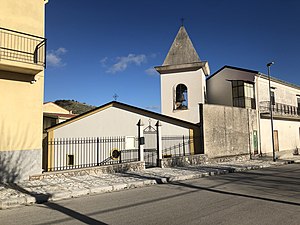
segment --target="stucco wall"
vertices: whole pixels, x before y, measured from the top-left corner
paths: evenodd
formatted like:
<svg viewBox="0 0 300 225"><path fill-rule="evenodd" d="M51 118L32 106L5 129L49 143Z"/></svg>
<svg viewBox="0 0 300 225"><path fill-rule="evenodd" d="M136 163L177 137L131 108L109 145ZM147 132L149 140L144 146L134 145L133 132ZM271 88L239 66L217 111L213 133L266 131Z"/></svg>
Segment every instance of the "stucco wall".
<svg viewBox="0 0 300 225"><path fill-rule="evenodd" d="M44 36L44 0L0 0L0 27L1 27L18 31L35 35L40 36Z"/></svg>
<svg viewBox="0 0 300 225"><path fill-rule="evenodd" d="M231 106L233 105L232 100L232 87L231 80L241 80L254 82L255 78L255 74L248 72L237 70L232 69L228 68L225 68L217 74L214 75L214 76L207 80L207 86L208 102L209 104L213 104Z"/></svg>
<svg viewBox="0 0 300 225"><path fill-rule="evenodd" d="M43 90L44 78L40 77L37 83L31 84L29 80L21 80L24 75L20 74L14 74L2 71L0 71L0 96L1 94L0 103L1 107L0 114L0 151L40 149L42 144L42 114ZM3 79L3 77L16 77L21 78L17 80Z"/></svg>
<svg viewBox="0 0 300 225"><path fill-rule="evenodd" d="M151 124L155 129L155 124L157 120L135 113L113 107L111 107L104 110L66 125L61 127L54 130L54 138L66 138L70 137L74 138L79 137L91 137L120 136L137 136L137 124L140 119L143 121L145 129L149 124L149 119L151 119ZM162 135L189 135L189 129L165 122L161 122L162 126L161 128L162 132Z"/></svg>
<svg viewBox="0 0 300 225"><path fill-rule="evenodd" d="M67 114L71 113L69 111L59 106L54 103L50 102L46 103L44 103L43 106L43 112L52 113L56 113Z"/></svg>
<svg viewBox="0 0 300 225"><path fill-rule="evenodd" d="M299 138L300 121L296 121L282 120L274 119L273 122L274 126L274 130L278 130L279 154L282 151L289 150L293 150L297 147L300 148L300 143ZM261 119L261 124L262 144L262 153L272 153L271 129L270 119Z"/></svg>
<svg viewBox="0 0 300 225"><path fill-rule="evenodd" d="M162 114L166 115L187 121L195 123L199 123L199 112L198 103L204 103L204 90L206 89L206 85L204 81L205 80L205 76L202 69L195 71L165 74L161 74L161 104ZM179 84L183 84L187 86L188 92L188 110L174 110L174 94L175 87Z"/></svg>
<svg viewBox="0 0 300 225"><path fill-rule="evenodd" d="M253 130L257 130L256 116L256 112L253 110L241 108L204 104L203 107L203 111L204 143L204 152L210 157L219 157L236 155L249 154L251 150L253 154Z"/></svg>
<svg viewBox="0 0 300 225"><path fill-rule="evenodd" d="M297 95L300 95L300 89L295 88L285 85L281 84L277 82L271 81L271 87L273 87L272 91L274 91L275 95L275 102L294 106L297 106ZM267 79L261 77L257 77L256 81L258 85L258 101L269 101L269 84Z"/></svg>
<svg viewBox="0 0 300 225"><path fill-rule="evenodd" d="M4 71L4 66L0 72L0 103L1 107L0 112L0 149L1 155L18 155L18 160L13 160L9 161L9 165L18 167L21 179L25 178L28 174L35 174L42 171L41 164L42 134L42 113L44 82L44 71L33 75ZM39 36L44 36L44 0L0 0L0 27ZM12 64L21 68L27 64L15 62ZM36 83L31 83L35 75ZM35 165L30 164L27 162L34 162ZM0 64L4 63L0 60Z"/></svg>

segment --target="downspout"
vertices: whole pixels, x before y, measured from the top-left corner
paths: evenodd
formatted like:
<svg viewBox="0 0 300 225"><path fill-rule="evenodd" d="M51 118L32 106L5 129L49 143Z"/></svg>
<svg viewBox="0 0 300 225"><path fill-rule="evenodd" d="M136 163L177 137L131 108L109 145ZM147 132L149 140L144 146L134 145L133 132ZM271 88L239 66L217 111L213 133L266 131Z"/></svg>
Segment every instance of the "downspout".
<svg viewBox="0 0 300 225"><path fill-rule="evenodd" d="M256 91L257 99L256 103L257 111L258 112L257 115L257 119L259 138L259 152L261 153L259 153L262 158L261 140L261 130L260 115L259 99L258 81L261 76L261 73L259 72L260 73L256 74L260 76L255 78L258 80L255 82L256 86Z"/></svg>
<svg viewBox="0 0 300 225"><path fill-rule="evenodd" d="M248 135L249 133L248 137L249 151L250 159L252 159L251 144L251 138L250 123L250 109L246 109L247 111L247 119L248 131Z"/></svg>

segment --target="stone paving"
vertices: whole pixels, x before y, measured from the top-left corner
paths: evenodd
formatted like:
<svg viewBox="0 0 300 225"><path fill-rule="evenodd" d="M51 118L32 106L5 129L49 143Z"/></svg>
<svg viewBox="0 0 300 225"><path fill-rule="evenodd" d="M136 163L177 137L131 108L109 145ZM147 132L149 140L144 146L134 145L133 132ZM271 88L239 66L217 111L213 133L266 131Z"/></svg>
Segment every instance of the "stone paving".
<svg viewBox="0 0 300 225"><path fill-rule="evenodd" d="M128 172L124 173L106 174L88 175L73 177L63 177L30 181L26 181L15 184L0 184L0 209L5 209L25 205L30 205L36 203L42 203L48 201L53 201L86 195L103 193L141 187L151 185L181 180L193 179L202 177L243 171L281 165L293 162L300 162L300 157L295 157L288 160L278 160L277 162L273 162L270 160L254 160L242 161L226 162L215 164L205 164L194 166L170 168L153 168L140 171Z"/></svg>

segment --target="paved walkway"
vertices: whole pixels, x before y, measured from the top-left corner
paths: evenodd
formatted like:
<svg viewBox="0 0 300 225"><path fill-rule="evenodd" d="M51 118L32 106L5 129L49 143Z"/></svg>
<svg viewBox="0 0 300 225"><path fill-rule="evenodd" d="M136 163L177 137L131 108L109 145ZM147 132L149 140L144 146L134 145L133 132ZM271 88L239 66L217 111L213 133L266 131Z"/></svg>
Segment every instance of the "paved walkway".
<svg viewBox="0 0 300 225"><path fill-rule="evenodd" d="M37 203L42 203L48 201L53 201L92 194L97 194L107 192L117 191L145 186L181 180L193 179L202 177L243 171L281 165L294 162L300 162L300 157L291 157L290 159L273 162L271 160L263 159L244 161L227 162L215 164L209 164L186 167L166 168L162 169L158 168L147 169L143 171L109 174L89 175L73 177L64 177L31 181L27 181L16 184L0 184L0 209L5 209L25 205L29 205Z"/></svg>

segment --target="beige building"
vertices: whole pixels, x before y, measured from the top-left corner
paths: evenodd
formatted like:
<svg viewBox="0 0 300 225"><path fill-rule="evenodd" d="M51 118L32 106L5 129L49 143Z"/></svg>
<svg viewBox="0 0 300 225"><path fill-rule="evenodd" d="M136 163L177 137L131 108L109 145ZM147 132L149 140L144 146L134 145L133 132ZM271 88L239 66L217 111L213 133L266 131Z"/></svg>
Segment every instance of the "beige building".
<svg viewBox="0 0 300 225"><path fill-rule="evenodd" d="M0 0L0 97L0 152L1 166L3 167L2 174L3 180L14 181L28 178L28 175L42 172L41 164L42 152L43 97L44 83L44 75L46 44L46 40L44 37L44 28L45 6L46 1L42 0Z"/></svg>
<svg viewBox="0 0 300 225"><path fill-rule="evenodd" d="M43 131L44 131L48 128L57 124L65 121L76 116L76 114L73 114L72 111L69 111L52 102L47 102L43 104Z"/></svg>
<svg viewBox="0 0 300 225"><path fill-rule="evenodd" d="M212 104L231 106L255 110L256 114L258 127L254 131L253 135L256 141L255 145L255 153L270 154L272 151L270 109L270 104L269 83L268 76L257 71L228 66L225 66L212 75L207 80L208 98L208 102ZM274 144L277 157L288 152L286 151L293 151L300 147L300 114L299 110L300 104L300 87L296 85L271 77L271 102L274 121Z"/></svg>

